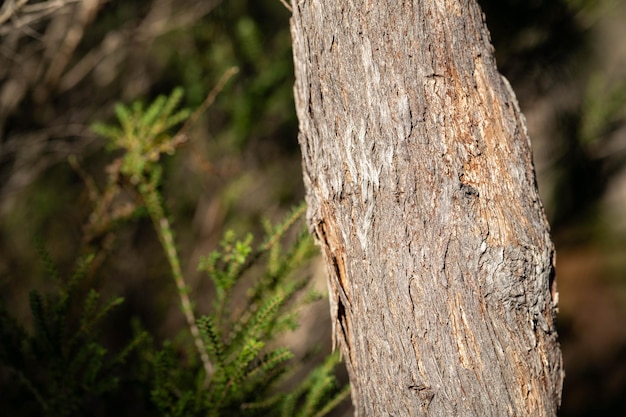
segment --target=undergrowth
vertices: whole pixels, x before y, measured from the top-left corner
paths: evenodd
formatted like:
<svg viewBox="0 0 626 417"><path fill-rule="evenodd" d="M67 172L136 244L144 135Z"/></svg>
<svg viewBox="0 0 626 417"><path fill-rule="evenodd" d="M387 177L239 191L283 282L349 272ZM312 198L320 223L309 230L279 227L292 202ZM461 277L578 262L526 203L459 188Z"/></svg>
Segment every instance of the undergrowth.
<svg viewBox="0 0 626 417"><path fill-rule="evenodd" d="M19 322L0 301L0 382L3 386L3 410L15 415L74 416L87 415L238 416L323 416L349 395L349 388L338 385L334 372L339 356L331 355L303 378L296 378L298 367L289 348L277 346L277 337L297 327L301 307L322 297L306 287L310 278L301 270L316 252L311 238L299 222L305 210L303 203L278 224L264 223L265 236L259 243L251 233L240 236L229 230L225 233L218 248L201 259L198 269L212 282L215 292L210 313L197 318L191 292L185 281L173 228L161 190L163 157L173 154L186 141L189 127L214 100L216 95L236 70L230 70L222 79L196 112L178 108L184 94L179 88L146 106L139 102L115 107L117 124L95 124L92 129L109 140L108 148L122 154L106 168L106 185L100 189L75 158L69 161L85 181L94 208L84 227L86 255L77 260L75 271L64 278L44 246L40 244L40 257L45 266L47 284L54 283L54 289L44 292L34 289L29 297L33 328ZM125 301L119 296L104 301L91 279L110 251L112 237L120 225L146 215L150 218L167 261L193 346L192 355L183 355L189 348L168 340L160 342L135 320L128 318L134 334L121 348L110 349L102 339L102 329L111 312ZM294 239L287 239L286 234L299 225L303 228ZM245 288L243 298L234 288Z"/></svg>

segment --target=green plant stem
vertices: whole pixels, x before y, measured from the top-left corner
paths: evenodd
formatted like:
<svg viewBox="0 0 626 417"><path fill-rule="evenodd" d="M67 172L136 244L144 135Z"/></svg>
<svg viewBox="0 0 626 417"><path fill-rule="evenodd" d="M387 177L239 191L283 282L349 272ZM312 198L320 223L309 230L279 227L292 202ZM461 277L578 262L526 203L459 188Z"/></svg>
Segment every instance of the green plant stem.
<svg viewBox="0 0 626 417"><path fill-rule="evenodd" d="M171 268L172 275L176 285L181 303L181 307L184 314L205 370L207 384L213 375L214 371L214 367L209 358L205 344L202 340L193 309L188 293L188 288L185 283L170 223L165 215L163 207L157 191L150 186L140 187L141 196L144 200Z"/></svg>
<svg viewBox="0 0 626 417"><path fill-rule="evenodd" d="M350 396L351 390L351 385L346 385L339 393L320 410L312 417L322 417L326 415L331 411L337 407L341 402Z"/></svg>
<svg viewBox="0 0 626 417"><path fill-rule="evenodd" d="M16 369L10 370L17 375L18 380L32 393L43 410L48 411L49 409L48 403L43 399L39 391L32 383L29 378L26 377L20 370Z"/></svg>

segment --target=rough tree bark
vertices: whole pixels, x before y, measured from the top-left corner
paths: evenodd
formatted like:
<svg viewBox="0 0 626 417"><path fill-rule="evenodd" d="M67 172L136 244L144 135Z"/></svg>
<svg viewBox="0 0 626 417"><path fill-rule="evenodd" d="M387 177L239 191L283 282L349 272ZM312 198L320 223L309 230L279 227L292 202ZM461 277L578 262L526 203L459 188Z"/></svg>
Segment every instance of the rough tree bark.
<svg viewBox="0 0 626 417"><path fill-rule="evenodd" d="M347 363L358 416L555 416L560 401L563 370L555 326L557 296L553 270L554 251L537 188L525 121L509 84L498 72L483 15L475 0L293 0L292 31L296 77L295 91L310 226L323 250L327 268L335 336Z"/></svg>

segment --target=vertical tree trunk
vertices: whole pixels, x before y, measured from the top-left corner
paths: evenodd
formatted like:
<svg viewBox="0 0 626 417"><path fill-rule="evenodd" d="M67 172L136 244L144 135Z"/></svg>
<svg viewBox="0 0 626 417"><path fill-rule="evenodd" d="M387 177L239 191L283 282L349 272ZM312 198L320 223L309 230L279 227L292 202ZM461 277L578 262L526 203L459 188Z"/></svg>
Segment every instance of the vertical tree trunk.
<svg viewBox="0 0 626 417"><path fill-rule="evenodd" d="M536 186L529 139L514 93L498 72L482 12L474 0L293 0L292 30L296 76L295 91L310 225L323 249L328 275L335 337L345 357L353 389L353 401L359 416L555 416L560 401L563 372L555 325L557 296L553 268L554 250Z"/></svg>

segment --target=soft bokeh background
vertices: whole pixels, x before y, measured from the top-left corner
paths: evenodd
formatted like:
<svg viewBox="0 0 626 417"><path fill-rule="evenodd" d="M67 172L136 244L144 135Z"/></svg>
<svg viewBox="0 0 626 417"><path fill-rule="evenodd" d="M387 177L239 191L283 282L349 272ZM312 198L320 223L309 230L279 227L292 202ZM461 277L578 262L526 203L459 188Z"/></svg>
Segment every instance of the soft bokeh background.
<svg viewBox="0 0 626 417"><path fill-rule="evenodd" d="M105 166L115 157L103 150L103 141L88 129L93 121L111 121L115 101L150 100L180 85L186 88L186 106L198 106L228 68L235 65L241 69L194 128L189 143L173 158L167 159L164 192L175 226L184 264L201 312L208 303L209 285L194 271L199 257L213 249L225 229L260 231L261 217L278 218L303 197L295 114L292 95L293 76L288 10L277 0L69 0L53 2L28 1L9 19L8 6L24 2L5 0L0 12L0 297L16 315L28 321L27 291L46 287L33 239L41 237L62 269L70 270L81 248L82 230L91 207L82 178L67 162L68 155L78 155L82 168L102 184ZM510 79L527 119L534 149L538 181L557 247L557 270L560 295L559 325L567 375L561 416L626 415L626 127L626 2L617 0L481 0L501 71ZM112 253L102 268L98 283L105 293L123 294L127 301L118 313L119 323L134 315L160 337L171 337L184 325L160 247L147 218L121 228ZM323 353L331 349L327 306L320 302L303 319L303 327L290 341L301 354L316 344ZM113 323L107 335L111 344L120 343L131 331ZM325 287L319 262L313 266L321 288Z"/></svg>

